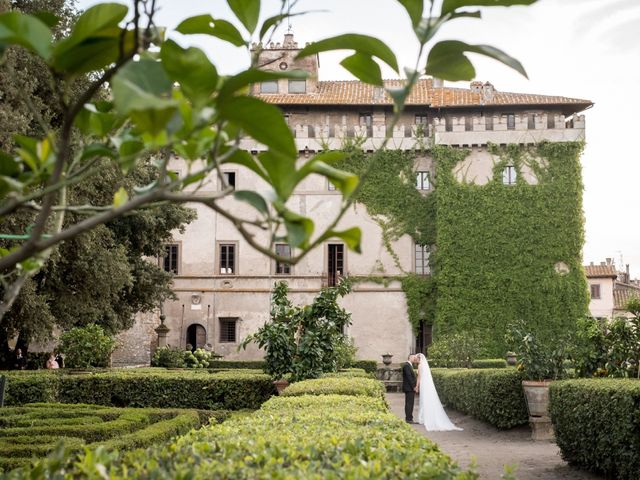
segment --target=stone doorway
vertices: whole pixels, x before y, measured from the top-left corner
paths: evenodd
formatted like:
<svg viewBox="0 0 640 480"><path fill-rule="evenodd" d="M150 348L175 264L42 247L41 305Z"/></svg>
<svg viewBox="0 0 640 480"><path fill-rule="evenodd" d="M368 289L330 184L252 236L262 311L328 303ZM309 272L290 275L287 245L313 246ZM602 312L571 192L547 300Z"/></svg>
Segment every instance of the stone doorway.
<svg viewBox="0 0 640 480"><path fill-rule="evenodd" d="M191 349L194 350L198 348L203 348L206 343L206 329L202 325L198 324L192 324L187 328L186 337L186 344L191 346Z"/></svg>

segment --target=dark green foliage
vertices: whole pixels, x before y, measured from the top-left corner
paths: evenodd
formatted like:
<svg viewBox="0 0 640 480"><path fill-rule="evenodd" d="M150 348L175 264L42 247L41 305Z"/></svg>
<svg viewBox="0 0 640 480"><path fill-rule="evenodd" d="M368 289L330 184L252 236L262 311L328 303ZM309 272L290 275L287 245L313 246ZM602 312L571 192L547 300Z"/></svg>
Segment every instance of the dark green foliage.
<svg viewBox="0 0 640 480"><path fill-rule="evenodd" d="M21 465L28 464L32 456L43 457L53 450L60 440L64 440L66 447L72 451L80 451L84 446L93 447L100 445L108 449L131 450L137 448L161 444L176 436L208 423L210 418L215 418L216 412L202 413L192 410L128 409L97 407L93 405L70 405L41 403L3 409L0 421L0 469L11 469Z"/></svg>
<svg viewBox="0 0 640 480"><path fill-rule="evenodd" d="M224 360L215 360L210 363L210 369L256 369L263 370L266 365L266 362L262 360L258 361Z"/></svg>
<svg viewBox="0 0 640 480"><path fill-rule="evenodd" d="M471 368L479 369L486 368L507 368L507 363L505 359L478 359L471 362Z"/></svg>
<svg viewBox="0 0 640 480"><path fill-rule="evenodd" d="M440 398L443 404L491 424L499 428L509 428L528 423L528 413L521 383L523 377L514 369L502 369L432 369L433 378Z"/></svg>
<svg viewBox="0 0 640 480"><path fill-rule="evenodd" d="M356 360L351 364L351 368L360 368L364 370L369 373L375 373L377 370L378 363L374 360Z"/></svg>
<svg viewBox="0 0 640 480"><path fill-rule="evenodd" d="M523 320L509 326L509 331L505 337L508 344L517 355L517 368L522 374L524 380L540 381L545 380L557 380L568 377L565 364L568 354L568 347L572 342L569 334L559 334L555 341L542 344L539 338L529 331L529 326L525 324Z"/></svg>
<svg viewBox="0 0 640 480"><path fill-rule="evenodd" d="M177 347L168 347L157 348L150 363L152 367L177 368L210 368L215 358L221 357L212 352L208 352L201 348L198 348L193 351L187 350Z"/></svg>
<svg viewBox="0 0 640 480"><path fill-rule="evenodd" d="M509 323L521 318L543 344L554 341L560 334L573 329L576 320L587 313L588 295L584 273L581 264L581 252L584 241L581 168L579 158L583 145L579 143L544 143L531 147L513 145L491 149L500 159L494 167L494 179L483 186L456 181L452 169L468 155L468 151L439 146L433 147L431 151L436 163L437 229L436 253L437 313L434 334L436 338L450 332L476 335L490 356L502 356L508 349L503 338ZM510 162L518 172L517 185L502 185L502 170ZM522 169L526 163L538 178L538 185L528 185L522 178ZM569 268L569 274L558 274L554 268L556 262L564 262Z"/></svg>
<svg viewBox="0 0 640 480"><path fill-rule="evenodd" d="M482 351L481 341L472 333L463 334L461 333L451 333L437 338L428 349L428 356L431 366L455 368L470 368L473 362L476 358L481 357Z"/></svg>
<svg viewBox="0 0 640 480"><path fill-rule="evenodd" d="M307 380L289 385L281 394L281 396L322 395L338 394L336 395L367 396L384 398L385 389L383 384L377 380L363 377L359 376L333 376L317 379Z"/></svg>
<svg viewBox="0 0 640 480"><path fill-rule="evenodd" d="M571 464L575 464L587 469L603 473L609 478L620 480L636 480L640 471L640 381L629 379L579 379L550 383L550 415L554 426L556 442L560 448L563 458Z"/></svg>
<svg viewBox="0 0 640 480"><path fill-rule="evenodd" d="M344 478L408 478L473 480L478 478L476 474L461 471L436 445L389 411L382 397L340 395L305 395L293 397L276 397L265 403L260 410L251 415L232 418L223 423L191 432L165 447L158 447L146 452L134 452L118 458L110 458L101 452L82 456L74 463L65 455L57 452L39 465L52 478L64 468L66 473L74 478L81 473L97 471L98 463L108 469L111 479L186 478L212 478L255 479L288 478L331 479ZM13 480L30 478L26 472L15 476ZM295 384L303 388L307 382Z"/></svg>
<svg viewBox="0 0 640 480"><path fill-rule="evenodd" d="M351 283L345 278L335 287L323 288L310 305L302 307L294 306L288 298L288 285L284 282L277 282L274 287L270 320L261 327L253 334L246 337L241 345L244 349L248 344L255 342L260 348L265 350L265 371L275 379L280 379L287 375L294 381L319 377L326 372L334 372L338 370L338 357L342 349L335 347L345 344L344 328L351 323L351 314L337 304L337 299L351 292Z"/></svg>
<svg viewBox="0 0 640 480"><path fill-rule="evenodd" d="M115 347L115 340L112 335L107 334L99 325L91 324L84 327L76 327L64 333L60 339L61 343L60 348L61 353L65 355L65 366L71 368L106 367L109 365L110 357Z"/></svg>
<svg viewBox="0 0 640 480"><path fill-rule="evenodd" d="M129 371L109 372L78 375L68 375L63 373L39 372L10 372L8 376L7 405L20 405L36 401L70 403L83 403L121 407L195 408L209 410L227 409L231 410L248 409L256 409L274 393L274 387L269 377L261 373L223 372L210 374L205 371L188 371L172 372L158 369L157 373Z"/></svg>

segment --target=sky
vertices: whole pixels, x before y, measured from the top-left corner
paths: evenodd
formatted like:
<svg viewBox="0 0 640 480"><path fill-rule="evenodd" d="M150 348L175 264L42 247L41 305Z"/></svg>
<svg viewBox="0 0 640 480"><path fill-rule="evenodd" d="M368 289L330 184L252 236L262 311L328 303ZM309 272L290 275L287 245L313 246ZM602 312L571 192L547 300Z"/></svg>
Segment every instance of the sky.
<svg viewBox="0 0 640 480"><path fill-rule="evenodd" d="M483 20L459 19L443 28L435 40L454 39L499 47L522 62L529 75L527 79L494 61L472 55L478 80L489 81L500 91L564 96L592 100L595 105L585 112L587 141L583 157L584 204L586 236L584 263L604 261L608 257L613 258L617 265L630 264L631 277L640 277L640 190L636 190L640 177L640 147L630 140L640 139L640 46L640 0L540 0L530 7L482 8ZM396 0L299 0L293 11L315 11L306 15L293 18L291 28L300 44L347 32L363 33L379 37L395 51L401 66L414 66L417 44L407 15ZM194 44L205 51L221 73L232 74L247 66L249 61L246 51L205 36L184 37L171 31L183 18L208 12L215 18L232 19L225 0L156 0L160 8L156 23L169 28L169 36L185 46ZM338 64L347 54L341 52L320 55L320 80L350 79L350 75ZM276 14L281 0L262 0L262 18ZM78 0L78 7L85 8L99 2L95 0ZM383 70L386 78L398 78L391 70ZM282 41L284 29L275 35L274 41ZM467 83L447 84L467 88Z"/></svg>

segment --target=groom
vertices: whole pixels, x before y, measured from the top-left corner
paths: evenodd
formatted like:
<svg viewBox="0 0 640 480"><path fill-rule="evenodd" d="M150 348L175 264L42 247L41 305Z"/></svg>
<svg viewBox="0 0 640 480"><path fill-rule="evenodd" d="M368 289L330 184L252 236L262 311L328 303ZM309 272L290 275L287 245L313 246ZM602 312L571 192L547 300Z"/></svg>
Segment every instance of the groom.
<svg viewBox="0 0 640 480"><path fill-rule="evenodd" d="M402 389L405 395L405 419L407 423L414 423L413 418L414 401L415 397L416 381L417 381L413 366L416 361L416 355L410 354L407 361L402 365L402 374L403 382Z"/></svg>

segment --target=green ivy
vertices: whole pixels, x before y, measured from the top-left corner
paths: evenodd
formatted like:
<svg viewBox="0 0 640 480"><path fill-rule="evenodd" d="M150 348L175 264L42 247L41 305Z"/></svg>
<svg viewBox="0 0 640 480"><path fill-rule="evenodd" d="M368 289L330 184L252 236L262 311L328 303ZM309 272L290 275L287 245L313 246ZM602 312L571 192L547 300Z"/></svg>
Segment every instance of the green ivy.
<svg viewBox="0 0 640 480"><path fill-rule="evenodd" d="M451 332L473 333L490 355L502 356L506 350L504 335L510 322L521 319L542 342L548 342L574 327L576 320L588 312L588 295L586 281L581 264L581 251L584 239L582 204L582 184L579 158L583 143L567 142L563 143L543 143L530 147L514 145L504 147L490 146L490 152L499 158L494 168L494 178L484 186L457 181L453 173L454 166L468 155L468 150L437 146L431 150L436 166L437 192L437 224L436 279L438 291L435 336ZM518 174L516 185L502 185L502 170L506 164L514 165ZM536 175L539 184L531 185L523 181L522 168L526 163ZM567 274L558 274L554 267L557 262L563 262L570 268Z"/></svg>

